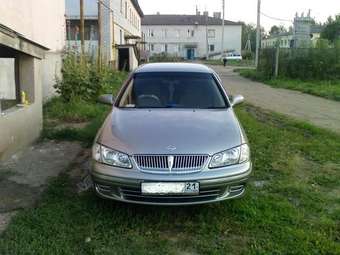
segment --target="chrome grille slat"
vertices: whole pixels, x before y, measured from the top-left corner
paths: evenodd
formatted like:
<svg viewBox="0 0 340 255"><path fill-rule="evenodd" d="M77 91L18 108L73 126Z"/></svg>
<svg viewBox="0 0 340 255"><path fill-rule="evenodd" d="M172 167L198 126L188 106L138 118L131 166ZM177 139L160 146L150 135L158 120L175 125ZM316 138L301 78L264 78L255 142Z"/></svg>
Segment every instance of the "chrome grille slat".
<svg viewBox="0 0 340 255"><path fill-rule="evenodd" d="M173 167L171 172L177 173L181 173L196 172L202 170L209 157L208 155L171 155L174 159ZM134 155L133 157L135 162L139 169L143 171L155 172L164 173L169 173L170 171L168 163L168 155Z"/></svg>

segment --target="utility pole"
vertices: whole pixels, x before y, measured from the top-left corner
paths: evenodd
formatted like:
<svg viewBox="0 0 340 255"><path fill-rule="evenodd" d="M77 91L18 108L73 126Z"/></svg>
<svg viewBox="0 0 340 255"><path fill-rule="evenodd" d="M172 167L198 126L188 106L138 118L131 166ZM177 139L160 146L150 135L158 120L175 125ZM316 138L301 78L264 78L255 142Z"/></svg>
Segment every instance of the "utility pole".
<svg viewBox="0 0 340 255"><path fill-rule="evenodd" d="M257 25L256 42L256 47L255 64L256 68L258 68L259 62L259 54L261 31L260 19L261 11L261 0L258 0L257 13Z"/></svg>
<svg viewBox="0 0 340 255"><path fill-rule="evenodd" d="M102 14L101 1L99 0L98 3L98 54L97 59L98 63L98 67L99 71L101 69L102 59Z"/></svg>
<svg viewBox="0 0 340 255"><path fill-rule="evenodd" d="M276 48L275 63L275 73L274 71L275 78L277 78L279 73L279 59L280 49L280 45L278 42Z"/></svg>
<svg viewBox="0 0 340 255"><path fill-rule="evenodd" d="M85 54L85 45L84 28L84 0L80 0L80 30L81 46L81 57L83 58Z"/></svg>
<svg viewBox="0 0 340 255"><path fill-rule="evenodd" d="M208 32L208 15L206 12L206 60L210 59L209 58L209 47Z"/></svg>
<svg viewBox="0 0 340 255"><path fill-rule="evenodd" d="M250 35L248 32L248 37L247 41L245 45L245 48L244 49L249 52L252 52L251 40L250 39Z"/></svg>
<svg viewBox="0 0 340 255"><path fill-rule="evenodd" d="M221 56L223 59L224 47L224 31L225 33L224 29L225 11L225 0L222 0L222 14L223 12L222 19L222 35L221 50Z"/></svg>
<svg viewBox="0 0 340 255"><path fill-rule="evenodd" d="M67 30L68 46L68 51L70 51L71 45L70 41L72 40L71 35L71 21L69 20L68 19L66 23L67 25Z"/></svg>

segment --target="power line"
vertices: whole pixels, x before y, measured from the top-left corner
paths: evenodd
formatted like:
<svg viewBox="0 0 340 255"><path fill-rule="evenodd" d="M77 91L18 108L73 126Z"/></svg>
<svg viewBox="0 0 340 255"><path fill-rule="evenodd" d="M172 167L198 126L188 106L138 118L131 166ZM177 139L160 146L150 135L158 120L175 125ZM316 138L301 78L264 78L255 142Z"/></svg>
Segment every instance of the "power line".
<svg viewBox="0 0 340 255"><path fill-rule="evenodd" d="M262 12L261 11L261 15L262 15L270 19L271 19L279 21L288 22L293 22L293 20L291 20L279 18L274 17L266 14Z"/></svg>

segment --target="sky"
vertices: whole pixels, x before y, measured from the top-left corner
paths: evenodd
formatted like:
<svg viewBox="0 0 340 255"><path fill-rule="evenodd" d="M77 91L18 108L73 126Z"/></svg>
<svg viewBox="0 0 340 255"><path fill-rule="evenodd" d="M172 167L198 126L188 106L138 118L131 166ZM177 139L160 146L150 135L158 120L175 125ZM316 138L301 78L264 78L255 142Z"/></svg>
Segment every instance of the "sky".
<svg viewBox="0 0 340 255"><path fill-rule="evenodd" d="M311 16L315 18L317 22L325 22L329 16L333 16L336 14L340 14L340 0L274 0L262 0L262 8L261 12L269 16L285 20L293 20L296 12L300 13L304 12L306 14L310 8L311 10ZM156 14L158 11L161 14L195 14L196 4L201 12L208 10L211 16L213 12L222 10L222 0L139 0L140 6L145 14ZM242 21L255 24L257 17L257 0L225 0L226 4L226 15L225 19L235 21ZM275 20L262 16L261 19L261 24L268 31L272 25L283 25L287 27L291 26L293 22Z"/></svg>

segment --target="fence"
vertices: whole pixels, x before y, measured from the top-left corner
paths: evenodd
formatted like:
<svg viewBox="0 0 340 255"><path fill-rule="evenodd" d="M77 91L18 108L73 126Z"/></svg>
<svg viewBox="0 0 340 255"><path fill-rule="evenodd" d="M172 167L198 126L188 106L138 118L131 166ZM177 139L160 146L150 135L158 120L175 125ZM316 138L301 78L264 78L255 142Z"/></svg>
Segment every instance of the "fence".
<svg viewBox="0 0 340 255"><path fill-rule="evenodd" d="M328 48L324 49L314 48L284 49L280 48L262 49L260 53L259 71L267 78L270 78L277 75L283 77L306 80L311 79L325 80L340 79L340 47L333 48Z"/></svg>

